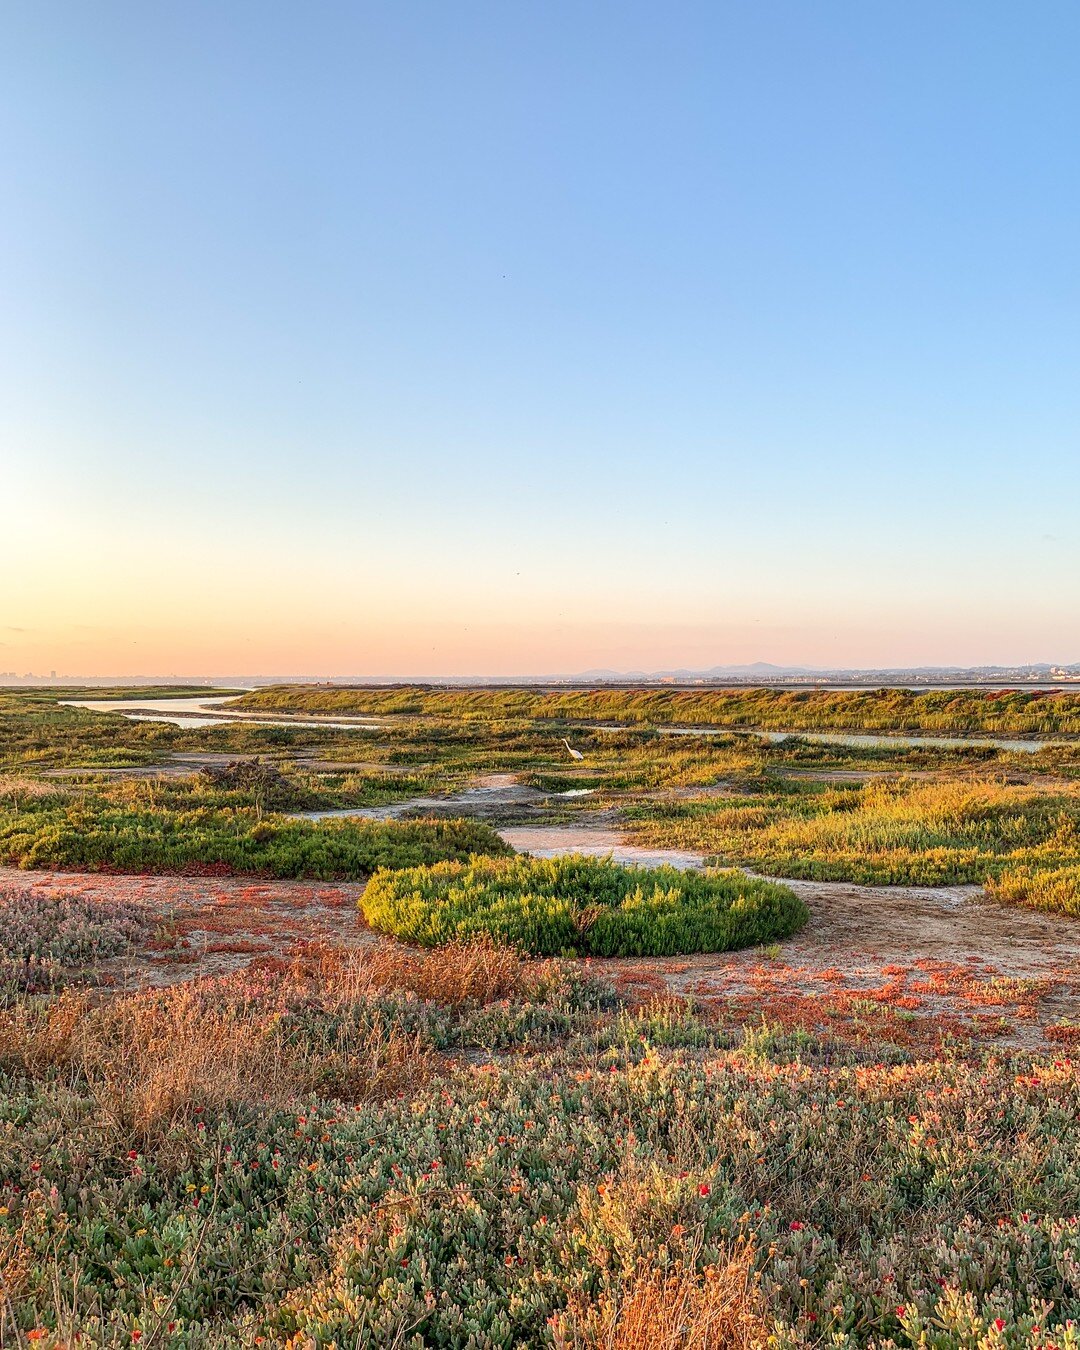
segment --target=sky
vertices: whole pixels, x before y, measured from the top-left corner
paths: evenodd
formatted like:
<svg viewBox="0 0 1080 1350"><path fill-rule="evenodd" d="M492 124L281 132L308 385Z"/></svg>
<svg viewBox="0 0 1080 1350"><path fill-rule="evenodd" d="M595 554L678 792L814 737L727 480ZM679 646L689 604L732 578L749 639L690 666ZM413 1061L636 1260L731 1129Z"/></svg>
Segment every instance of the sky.
<svg viewBox="0 0 1080 1350"><path fill-rule="evenodd" d="M343 1L5 0L0 90L0 671L82 674L496 675L707 666L758 661L827 667L1080 660L1080 6L1067 2L792 0Z"/></svg>

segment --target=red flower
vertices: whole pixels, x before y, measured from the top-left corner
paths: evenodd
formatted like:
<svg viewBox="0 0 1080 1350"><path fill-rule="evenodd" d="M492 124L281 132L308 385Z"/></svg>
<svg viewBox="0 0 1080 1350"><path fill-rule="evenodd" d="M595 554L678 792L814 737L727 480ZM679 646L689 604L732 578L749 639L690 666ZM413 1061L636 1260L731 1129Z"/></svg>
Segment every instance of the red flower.
<svg viewBox="0 0 1080 1350"><path fill-rule="evenodd" d="M805 1226L801 1221L793 1220L789 1226L790 1231L795 1232L802 1231Z"/></svg>
<svg viewBox="0 0 1080 1350"><path fill-rule="evenodd" d="M906 1314L907 1310L906 1305L898 1305L896 1309L896 1314L899 1318L903 1318Z"/></svg>
<svg viewBox="0 0 1080 1350"><path fill-rule="evenodd" d="M996 1318L993 1324L994 1328L999 1332L1004 1331L1006 1324L1002 1318Z"/></svg>
<svg viewBox="0 0 1080 1350"><path fill-rule="evenodd" d="M705 1183L701 1183L698 1188L700 1196L708 1196L710 1192L710 1186Z"/></svg>

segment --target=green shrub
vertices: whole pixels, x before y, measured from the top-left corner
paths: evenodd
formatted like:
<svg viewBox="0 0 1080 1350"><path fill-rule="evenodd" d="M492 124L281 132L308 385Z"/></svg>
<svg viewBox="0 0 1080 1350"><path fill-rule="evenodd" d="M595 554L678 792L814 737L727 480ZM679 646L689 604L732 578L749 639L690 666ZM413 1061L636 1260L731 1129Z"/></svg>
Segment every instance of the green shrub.
<svg viewBox="0 0 1080 1350"><path fill-rule="evenodd" d="M360 902L370 925L427 947L484 933L500 941L538 955L585 954L612 956L664 955L733 949L788 936L807 922L807 908L785 887L732 872L702 874L666 868L623 868L608 860L571 856L554 859L485 859L376 873Z"/></svg>
<svg viewBox="0 0 1080 1350"><path fill-rule="evenodd" d="M427 820L404 822L353 820L311 822L270 815L259 821L254 812L229 810L126 810L95 800L92 810L78 805L0 818L0 860L26 868L47 867L96 871L178 873L210 872L333 880L361 879L380 868L414 867L447 859L465 860L474 854L507 854L510 848L487 825L469 820Z"/></svg>

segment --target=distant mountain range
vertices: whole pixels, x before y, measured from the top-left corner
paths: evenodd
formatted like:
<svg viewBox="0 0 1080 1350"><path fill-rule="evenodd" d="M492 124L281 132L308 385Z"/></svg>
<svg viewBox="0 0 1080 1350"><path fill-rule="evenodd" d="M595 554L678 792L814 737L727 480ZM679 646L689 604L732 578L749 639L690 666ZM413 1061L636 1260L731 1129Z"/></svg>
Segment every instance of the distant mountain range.
<svg viewBox="0 0 1080 1350"><path fill-rule="evenodd" d="M636 671L622 673L611 670L589 670L570 678L571 682L678 681L759 681L767 683L796 681L817 683L838 682L864 683L906 681L1022 682L1080 680L1080 664L1035 663L1019 666L983 666L977 667L941 666L899 667L869 669L780 666L765 661L742 665L713 666L702 671L683 668L650 672Z"/></svg>

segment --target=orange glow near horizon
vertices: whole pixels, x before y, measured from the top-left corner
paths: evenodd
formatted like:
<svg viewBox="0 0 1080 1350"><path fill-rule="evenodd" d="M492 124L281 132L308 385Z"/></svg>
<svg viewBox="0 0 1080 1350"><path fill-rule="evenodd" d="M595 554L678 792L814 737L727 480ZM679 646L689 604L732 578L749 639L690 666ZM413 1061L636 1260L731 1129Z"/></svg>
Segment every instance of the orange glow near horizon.
<svg viewBox="0 0 1080 1350"><path fill-rule="evenodd" d="M932 647L951 656L907 652L884 633L823 636L810 626L637 624L633 623L391 622L369 627L335 628L303 616L243 625L186 616L182 623L110 624L70 623L51 628L7 628L0 643L0 670L17 675L57 673L57 677L219 676L403 677L553 675L607 669L619 671L694 670L764 661L785 665L827 668L896 668L925 664L981 664L1050 658L1033 642L1029 655L1013 657L989 656L976 633L938 633Z"/></svg>

